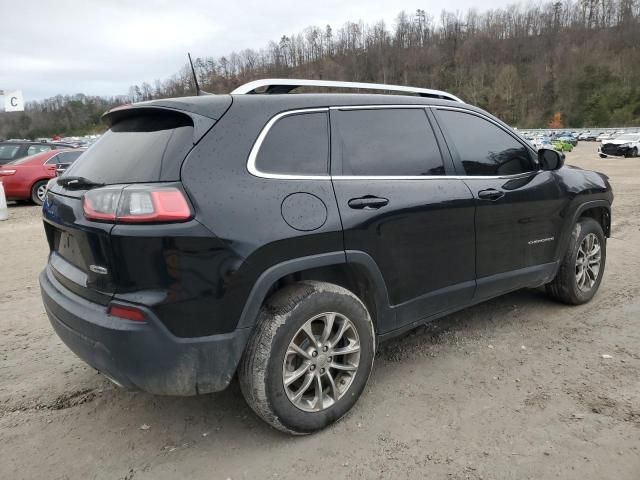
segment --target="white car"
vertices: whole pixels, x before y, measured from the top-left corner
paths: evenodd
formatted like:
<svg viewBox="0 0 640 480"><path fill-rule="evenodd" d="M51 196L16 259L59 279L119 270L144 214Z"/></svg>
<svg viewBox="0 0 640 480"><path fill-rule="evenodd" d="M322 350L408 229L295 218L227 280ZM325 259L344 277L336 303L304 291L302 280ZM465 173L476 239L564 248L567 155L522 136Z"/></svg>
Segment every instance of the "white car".
<svg viewBox="0 0 640 480"><path fill-rule="evenodd" d="M602 145L599 150L600 156L601 158L605 158L609 156L632 157L638 157L640 150L640 133L628 133L619 136L613 139L603 140Z"/></svg>
<svg viewBox="0 0 640 480"><path fill-rule="evenodd" d="M606 133L603 133L596 138L596 141L602 142L610 140L613 138L614 138L614 134L608 132L604 132Z"/></svg>
<svg viewBox="0 0 640 480"><path fill-rule="evenodd" d="M590 132L588 131L587 131L580 133L578 136L578 140L586 140Z"/></svg>

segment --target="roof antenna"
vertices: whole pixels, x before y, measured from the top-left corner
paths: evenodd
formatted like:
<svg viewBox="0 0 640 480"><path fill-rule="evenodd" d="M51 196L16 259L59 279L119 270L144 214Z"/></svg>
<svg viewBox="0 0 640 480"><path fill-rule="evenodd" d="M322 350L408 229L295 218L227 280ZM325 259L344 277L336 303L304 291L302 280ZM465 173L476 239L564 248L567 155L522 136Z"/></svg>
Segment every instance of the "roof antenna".
<svg viewBox="0 0 640 480"><path fill-rule="evenodd" d="M197 96L206 95L211 95L211 94L200 89L200 88L195 70L192 59L190 53L188 53L188 57L195 85L196 91Z"/></svg>

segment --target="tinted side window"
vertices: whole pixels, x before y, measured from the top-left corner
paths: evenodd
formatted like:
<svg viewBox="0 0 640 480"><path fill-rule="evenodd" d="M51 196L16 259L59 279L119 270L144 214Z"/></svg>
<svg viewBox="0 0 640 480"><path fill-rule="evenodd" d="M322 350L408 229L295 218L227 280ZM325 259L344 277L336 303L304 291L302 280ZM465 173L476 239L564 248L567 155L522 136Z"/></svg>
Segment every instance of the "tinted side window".
<svg viewBox="0 0 640 480"><path fill-rule="evenodd" d="M337 145L342 157L342 175L371 176L409 176L444 175L445 171L439 148L425 111L421 109L373 109L369 110L345 110L332 113L332 123L335 117L335 132Z"/></svg>
<svg viewBox="0 0 640 480"><path fill-rule="evenodd" d="M259 150L256 161L256 167L260 172L299 175L327 175L328 171L329 145L327 113L323 112L313 112L315 113L293 114L279 119L270 129Z"/></svg>
<svg viewBox="0 0 640 480"><path fill-rule="evenodd" d="M457 111L443 110L438 110L438 118L451 137L464 168L466 174L474 176L491 176L516 174L534 170L534 166L531 157L527 148L502 129L490 122L478 116Z"/></svg>
<svg viewBox="0 0 640 480"><path fill-rule="evenodd" d="M47 160L47 161L44 163L49 165L53 164L57 164L61 162L60 158L61 156L61 154L57 154L59 155L55 155ZM25 157L28 158L30 157Z"/></svg>
<svg viewBox="0 0 640 480"><path fill-rule="evenodd" d="M84 152L82 151L74 151L72 152L63 152L56 156L55 159L56 159L56 163L61 164L65 164L72 163Z"/></svg>
<svg viewBox="0 0 640 480"><path fill-rule="evenodd" d="M0 160L11 160L17 155L20 148L20 144L2 144L0 147Z"/></svg>
<svg viewBox="0 0 640 480"><path fill-rule="evenodd" d="M49 151L53 148L52 147L48 145L30 145L27 150L27 156L35 155L35 154L43 152Z"/></svg>

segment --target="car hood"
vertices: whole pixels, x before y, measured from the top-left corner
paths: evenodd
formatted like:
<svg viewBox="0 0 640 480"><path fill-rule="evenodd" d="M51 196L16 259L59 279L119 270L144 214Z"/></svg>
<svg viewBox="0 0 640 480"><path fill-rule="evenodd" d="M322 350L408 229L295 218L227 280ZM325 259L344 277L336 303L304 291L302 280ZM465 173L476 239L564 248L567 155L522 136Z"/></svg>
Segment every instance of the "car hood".
<svg viewBox="0 0 640 480"><path fill-rule="evenodd" d="M630 140L610 139L605 141L608 144L621 145L631 143L636 143L637 141Z"/></svg>

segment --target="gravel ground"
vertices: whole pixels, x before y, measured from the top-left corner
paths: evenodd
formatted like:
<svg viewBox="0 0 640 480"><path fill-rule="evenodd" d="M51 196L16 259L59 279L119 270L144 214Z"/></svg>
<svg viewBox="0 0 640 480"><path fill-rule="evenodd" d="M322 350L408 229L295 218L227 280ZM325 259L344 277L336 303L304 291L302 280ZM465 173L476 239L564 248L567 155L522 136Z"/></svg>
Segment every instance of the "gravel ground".
<svg viewBox="0 0 640 480"><path fill-rule="evenodd" d="M608 244L607 268L600 292L590 304L572 308L549 301L541 290L520 291L458 313L381 346L369 385L353 411L336 425L314 436L291 438L270 429L253 415L242 399L236 383L222 393L190 398L158 397L120 390L74 356L58 339L47 321L39 296L37 277L46 260L47 250L38 207L10 206L10 220L0 223L1 254L0 261L0 479L53 479L296 478L598 479L640 479L640 193L640 159L598 159L595 143L584 143L568 155L567 163L608 173L614 187L613 235Z"/></svg>

